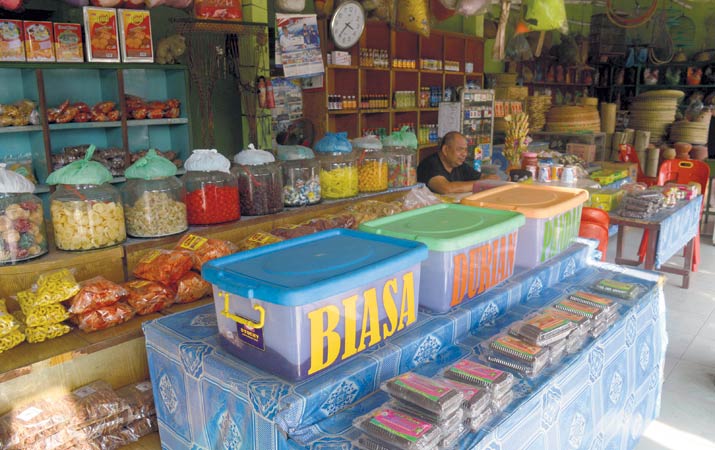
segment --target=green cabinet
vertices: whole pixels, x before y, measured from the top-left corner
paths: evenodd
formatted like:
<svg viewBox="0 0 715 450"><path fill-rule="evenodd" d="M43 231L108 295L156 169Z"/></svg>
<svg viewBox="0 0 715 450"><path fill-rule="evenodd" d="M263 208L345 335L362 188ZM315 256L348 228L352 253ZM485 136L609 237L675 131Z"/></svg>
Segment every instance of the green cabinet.
<svg viewBox="0 0 715 450"><path fill-rule="evenodd" d="M0 104L11 104L24 98L37 102L41 124L32 126L18 127L0 127L0 161L20 157L31 157L34 171L40 184L37 191L42 192L42 184L52 170L52 155L61 153L64 147L86 144L94 144L99 148L113 147L122 149L128 162L133 152L149 148L165 151L172 150L184 161L192 150L189 115L188 72L185 66L149 64L48 64L0 63ZM48 109L57 107L67 99L70 103L83 102L91 107L102 101L114 101L121 113L120 120L107 122L61 123L47 124L45 119ZM135 95L148 100L165 100L176 97L181 103L181 117L173 118L135 120L128 116L124 102L125 94Z"/></svg>

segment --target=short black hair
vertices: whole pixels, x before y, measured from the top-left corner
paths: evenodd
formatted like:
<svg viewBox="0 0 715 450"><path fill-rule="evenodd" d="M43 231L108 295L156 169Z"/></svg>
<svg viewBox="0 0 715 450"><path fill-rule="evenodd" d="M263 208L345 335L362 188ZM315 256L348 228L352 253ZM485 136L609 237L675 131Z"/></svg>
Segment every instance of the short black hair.
<svg viewBox="0 0 715 450"><path fill-rule="evenodd" d="M463 136L461 135L463 134L458 131L450 131L443 136L440 142L439 147L440 151L445 145L450 145L454 140L457 136Z"/></svg>

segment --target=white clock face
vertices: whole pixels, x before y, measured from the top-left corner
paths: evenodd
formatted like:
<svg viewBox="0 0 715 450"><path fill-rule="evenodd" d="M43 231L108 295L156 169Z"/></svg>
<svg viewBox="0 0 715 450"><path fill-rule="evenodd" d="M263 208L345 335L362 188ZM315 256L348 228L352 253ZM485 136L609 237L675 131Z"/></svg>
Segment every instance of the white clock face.
<svg viewBox="0 0 715 450"><path fill-rule="evenodd" d="M336 47L343 49L351 47L357 43L363 31L365 24L365 16L362 7L356 2L350 1L340 5L335 12L331 21L331 33Z"/></svg>

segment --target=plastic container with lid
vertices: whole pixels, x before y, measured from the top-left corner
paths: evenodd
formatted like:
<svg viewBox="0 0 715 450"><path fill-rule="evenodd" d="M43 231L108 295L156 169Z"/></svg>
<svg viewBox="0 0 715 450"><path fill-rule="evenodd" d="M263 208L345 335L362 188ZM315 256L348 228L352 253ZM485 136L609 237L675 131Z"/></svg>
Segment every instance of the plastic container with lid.
<svg viewBox="0 0 715 450"><path fill-rule="evenodd" d="M255 149L251 143L248 148L238 153L234 159L235 164L233 171L237 174L239 188L241 211L244 215L255 216L271 214L279 212L283 210L282 185L282 177L280 164L275 161L275 157L269 152Z"/></svg>
<svg viewBox="0 0 715 450"><path fill-rule="evenodd" d="M183 232L188 228L187 215L187 210L185 202L185 191L182 183L175 177L176 167L171 161L156 154L154 150L150 149L146 156L139 159L125 171L126 183L121 187L122 198L124 203L127 235L135 237L155 237L171 235Z"/></svg>
<svg viewBox="0 0 715 450"><path fill-rule="evenodd" d="M353 148L358 156L358 174L359 192L379 192L388 189L388 165L386 155L382 150L382 144L376 136L366 136L352 140Z"/></svg>
<svg viewBox="0 0 715 450"><path fill-rule="evenodd" d="M206 225L234 221L240 219L238 180L230 171L230 161L214 149L200 149L194 150L185 163L187 173L182 177L186 190L187 221L191 225Z"/></svg>
<svg viewBox="0 0 715 450"><path fill-rule="evenodd" d="M423 262L420 289L421 306L435 312L446 312L452 307L475 298L510 277L513 272L518 230L525 222L524 216L516 212L492 210L452 204L438 204L367 222L360 225L360 230L377 234L422 242L429 248L429 257Z"/></svg>
<svg viewBox="0 0 715 450"><path fill-rule="evenodd" d="M317 143L315 147L321 167L320 172L320 178L322 197L326 199L338 199L354 197L358 194L358 173L357 158L347 137L347 133L329 133Z"/></svg>
<svg viewBox="0 0 715 450"><path fill-rule="evenodd" d="M5 163L0 163L0 264L11 264L35 258L47 253L48 249L42 201L32 194L35 188L34 184L22 175L6 168Z"/></svg>
<svg viewBox="0 0 715 450"><path fill-rule="evenodd" d="M61 250L69 250L73 251L97 249L111 246L124 242L126 237L124 210L119 190L108 183L113 179L111 174L101 163L91 160L95 147L90 145L84 159L71 163L52 173L47 179L48 184L58 186L50 198L50 207L56 247Z"/></svg>
<svg viewBox="0 0 715 450"><path fill-rule="evenodd" d="M580 189L539 185L526 185L517 183L495 188L463 198L460 203L467 205L520 212L526 216L526 225L519 230L519 243L516 253L516 266L524 268L532 268L559 254L571 245L572 241L578 234L583 203L588 200L588 192Z"/></svg>
<svg viewBox="0 0 715 450"><path fill-rule="evenodd" d="M420 263L428 254L423 244L344 229L336 229L317 233L246 251L208 262L202 267L202 277L212 283L221 343L229 352L262 369L290 380L299 380L321 372L408 327L416 321L419 303ZM360 335L366 323L374 333L370 339Z"/></svg>
<svg viewBox="0 0 715 450"><path fill-rule="evenodd" d="M316 160L313 151L307 147L297 146L278 146L277 157L281 161L283 177L283 202L285 206L293 207L316 204L321 201L320 170L320 163Z"/></svg>

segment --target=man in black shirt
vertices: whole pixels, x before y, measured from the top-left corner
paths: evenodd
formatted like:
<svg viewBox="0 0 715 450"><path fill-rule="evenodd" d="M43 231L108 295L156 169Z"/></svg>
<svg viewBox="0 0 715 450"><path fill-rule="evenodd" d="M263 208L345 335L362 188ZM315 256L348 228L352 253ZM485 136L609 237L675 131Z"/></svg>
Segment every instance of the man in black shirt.
<svg viewBox="0 0 715 450"><path fill-rule="evenodd" d="M459 132L453 131L448 133L442 138L438 152L424 159L419 165L417 171L418 181L424 183L434 192L441 194L472 192L473 182L481 177L481 173L476 171L473 167L465 162L468 153L466 138Z"/></svg>

